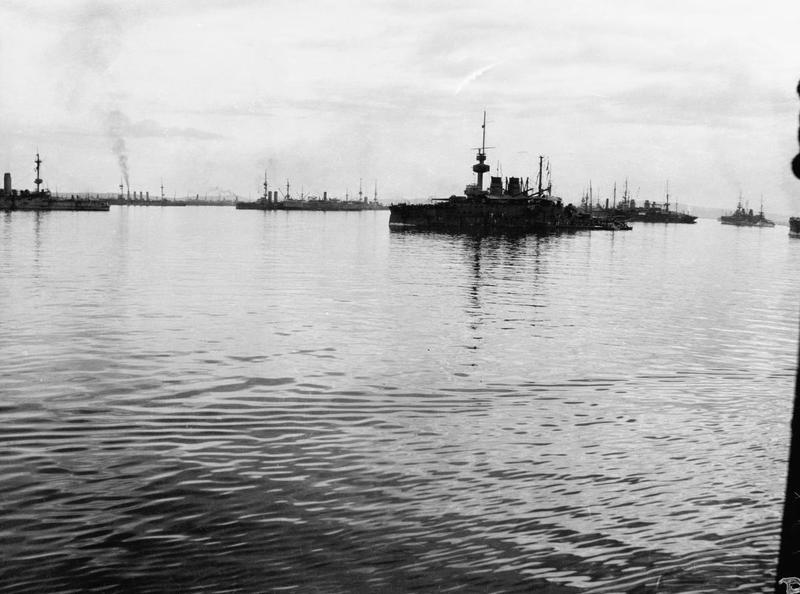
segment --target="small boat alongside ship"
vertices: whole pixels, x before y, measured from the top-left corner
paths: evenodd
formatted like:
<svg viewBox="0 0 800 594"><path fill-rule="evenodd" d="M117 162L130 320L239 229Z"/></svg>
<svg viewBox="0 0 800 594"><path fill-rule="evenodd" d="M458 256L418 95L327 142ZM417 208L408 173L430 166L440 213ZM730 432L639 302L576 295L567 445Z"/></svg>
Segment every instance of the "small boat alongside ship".
<svg viewBox="0 0 800 594"><path fill-rule="evenodd" d="M477 183L467 185L463 196L452 195L448 198L434 199L427 203L403 203L390 205L389 226L396 229L412 229L466 232L513 232L518 233L587 230L629 230L630 226L623 221L593 217L570 204L564 205L562 199L553 195L550 180L545 187L543 180L543 157L539 156L539 167L538 180L534 188L517 176L508 178L504 184L501 176L491 176L488 189L483 189L483 177L491 169L486 163L486 116L485 111L482 129L482 145L476 156L477 162L471 169L477 174Z"/></svg>
<svg viewBox="0 0 800 594"><path fill-rule="evenodd" d="M40 171L42 160L37 152L35 161L36 169L35 190L16 190L12 188L11 173L5 173L3 190L0 196L0 210L11 211L15 210L22 211L109 211L109 205L107 201L74 196L68 197L54 197L48 189L41 189L42 181Z"/></svg>
<svg viewBox="0 0 800 594"><path fill-rule="evenodd" d="M723 215L718 220L723 224L728 225L752 227L774 227L775 223L764 216L763 207L763 200L760 211L756 214L752 209L746 209L742 204L742 197L740 195L736 210L730 215Z"/></svg>

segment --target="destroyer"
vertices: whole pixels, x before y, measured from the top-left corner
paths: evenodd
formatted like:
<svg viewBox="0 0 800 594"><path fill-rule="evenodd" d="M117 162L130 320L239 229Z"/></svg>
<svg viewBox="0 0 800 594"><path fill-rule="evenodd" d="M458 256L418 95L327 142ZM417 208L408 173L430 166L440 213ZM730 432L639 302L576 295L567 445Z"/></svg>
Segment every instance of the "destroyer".
<svg viewBox="0 0 800 594"><path fill-rule="evenodd" d="M722 224L739 226L760 227L774 227L775 223L764 216L763 207L763 200L762 202L760 212L755 215L752 209L747 210L742 205L741 194L734 214L721 216L719 219Z"/></svg>
<svg viewBox="0 0 800 594"><path fill-rule="evenodd" d="M40 168L42 161L37 152L35 161L36 167L35 191L12 189L11 174L5 172L3 192L0 196L0 210L41 211L54 211L58 210L75 211L109 211L109 205L107 201L75 197L67 198L53 197L49 190L40 187L43 182L40 173Z"/></svg>
<svg viewBox="0 0 800 594"><path fill-rule="evenodd" d="M627 230L631 228L623 221L602 220L580 211L571 204L565 206L560 198L552 195L550 183L543 185L542 173L543 157L539 157L539 173L536 188L531 188L518 177L509 177L505 185L501 177L491 176L488 190L483 190L483 176L491 169L486 163L486 115L484 111L482 130L482 145L477 154L477 162L472 168L477 175L477 183L467 185L463 196L454 195L445 199L436 199L428 203L404 203L391 205L389 225L394 228L408 228L471 232L544 232L599 229L608 230Z"/></svg>

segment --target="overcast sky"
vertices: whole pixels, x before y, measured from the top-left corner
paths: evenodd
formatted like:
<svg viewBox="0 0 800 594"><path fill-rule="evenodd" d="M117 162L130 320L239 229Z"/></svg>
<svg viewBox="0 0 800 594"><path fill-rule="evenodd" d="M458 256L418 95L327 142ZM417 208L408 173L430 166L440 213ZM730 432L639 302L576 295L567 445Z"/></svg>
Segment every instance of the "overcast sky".
<svg viewBox="0 0 800 594"><path fill-rule="evenodd" d="M798 99L794 91L800 74L800 1L538 1L483 2L464 0L419 2L378 0L105 2L0 0L0 166L14 175L14 187L33 187L33 153L41 151L45 183L54 191L116 192L126 165L132 189L158 193L161 179L169 196L229 192L256 198L266 169L271 182L309 193L356 194L360 178L371 196L377 179L379 198L387 202L459 194L473 178L474 147L480 146L482 111L487 110L488 162L505 176L535 177L537 154L550 158L555 193L576 202L590 181L603 199L627 178L634 197L662 200L666 181L677 203L733 209L740 193L756 208L762 196L768 211L800 214L800 181L793 178L788 164L797 151Z"/></svg>

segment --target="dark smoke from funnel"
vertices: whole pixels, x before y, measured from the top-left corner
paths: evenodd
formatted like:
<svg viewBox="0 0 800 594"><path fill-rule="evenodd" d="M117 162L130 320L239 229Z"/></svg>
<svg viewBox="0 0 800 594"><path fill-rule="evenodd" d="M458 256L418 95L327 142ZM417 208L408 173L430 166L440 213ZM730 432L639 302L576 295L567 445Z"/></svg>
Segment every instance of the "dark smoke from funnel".
<svg viewBox="0 0 800 594"><path fill-rule="evenodd" d="M107 120L108 132L112 141L112 150L117 157L126 188L129 189L129 181L128 160L126 144L123 135L124 131L128 124L128 118L120 111L115 109L107 113Z"/></svg>
<svg viewBox="0 0 800 594"><path fill-rule="evenodd" d="M124 139L118 138L114 140L112 148L118 159L119 164L124 180L127 189L129 187L129 179L127 159L126 148Z"/></svg>

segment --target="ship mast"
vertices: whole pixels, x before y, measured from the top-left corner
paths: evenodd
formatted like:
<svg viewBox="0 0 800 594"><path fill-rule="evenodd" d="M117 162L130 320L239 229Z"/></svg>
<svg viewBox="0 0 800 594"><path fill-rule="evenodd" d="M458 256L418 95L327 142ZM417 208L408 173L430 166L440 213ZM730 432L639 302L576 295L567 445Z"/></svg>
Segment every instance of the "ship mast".
<svg viewBox="0 0 800 594"><path fill-rule="evenodd" d="M538 182L538 188L537 195L541 198L543 191L542 185L543 181L542 178L542 174L543 156L540 155L539 158Z"/></svg>
<svg viewBox="0 0 800 594"><path fill-rule="evenodd" d="M161 180L161 184L160 188L161 192L161 196L162 202L164 199L164 194L163 177Z"/></svg>
<svg viewBox="0 0 800 594"><path fill-rule="evenodd" d="M36 177L35 181L36 187L36 192L39 193L40 189L40 185L42 184L42 180L40 177L40 166L42 162L40 158L39 154L37 151L35 160L36 168Z"/></svg>
<svg viewBox="0 0 800 594"><path fill-rule="evenodd" d="M287 178L286 189L286 193L285 198L288 199L289 199L290 195L289 190L290 192L290 184L288 179Z"/></svg>
<svg viewBox="0 0 800 594"><path fill-rule="evenodd" d="M666 200L665 204L666 208L666 212L669 212L669 188L668 181L667 179L666 186Z"/></svg>
<svg viewBox="0 0 800 594"><path fill-rule="evenodd" d="M484 109L484 114L482 128L482 145L479 150L476 158L478 162L472 168L477 175L477 188L478 192L483 192L483 175L490 170L490 166L485 164L486 158L485 147L486 125L486 112Z"/></svg>
<svg viewBox="0 0 800 594"><path fill-rule="evenodd" d="M268 199L268 191L267 172L265 168L264 181L263 185L264 189L264 195L263 197L265 201Z"/></svg>

